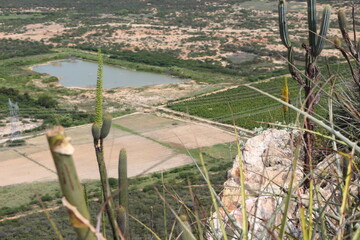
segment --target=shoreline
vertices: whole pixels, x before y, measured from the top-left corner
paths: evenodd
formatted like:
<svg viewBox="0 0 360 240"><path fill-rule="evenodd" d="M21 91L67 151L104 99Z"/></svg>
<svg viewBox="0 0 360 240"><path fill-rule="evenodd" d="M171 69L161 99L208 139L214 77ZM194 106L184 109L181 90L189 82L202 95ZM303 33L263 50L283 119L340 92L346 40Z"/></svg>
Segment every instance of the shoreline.
<svg viewBox="0 0 360 240"><path fill-rule="evenodd" d="M119 88L139 88L157 86L162 86L172 84L179 84L189 82L194 80L187 78L187 79L177 76L170 74L163 73L159 73L154 71L139 71L135 69L131 69L122 67L121 65L107 63L103 65L106 66L116 68L122 70L133 72L148 74L152 74L160 76L166 76L172 79L174 79L178 81L178 82L163 83L153 84L148 84L140 86L117 86L109 88L104 88L104 90L115 90ZM95 63L94 61L84 58L75 58L73 59L62 59L52 60L37 64L34 64L27 67L26 68L31 71L38 73L40 72L38 72L34 70L35 67L42 66L64 62L79 61L81 61ZM48 76L52 76L57 78L58 79L57 88L61 87L62 88L74 89L85 90L93 90L97 88L95 87L89 87L69 86L65 86L60 83L60 79L64 78L63 77L59 77L46 73L40 73L42 74L47 74Z"/></svg>

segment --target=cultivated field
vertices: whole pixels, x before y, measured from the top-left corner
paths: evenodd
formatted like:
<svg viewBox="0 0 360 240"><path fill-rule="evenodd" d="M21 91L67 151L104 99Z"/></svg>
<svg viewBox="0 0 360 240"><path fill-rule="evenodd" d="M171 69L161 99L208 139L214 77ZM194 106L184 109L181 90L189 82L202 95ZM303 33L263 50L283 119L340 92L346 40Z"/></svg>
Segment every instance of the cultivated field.
<svg viewBox="0 0 360 240"><path fill-rule="evenodd" d="M159 171L170 168L181 166L192 162L191 157L187 155L185 149L189 149L196 148L234 141L235 137L231 134L210 126L172 120L159 117L149 114L139 114L137 113L116 119L113 126L112 131L105 142L105 156L109 177L117 177L117 161L119 152L121 148L126 148L128 155L128 172L129 176L134 176L151 172ZM3 149L0 154L0 168L2 171L0 178L0 186L37 181L45 181L57 179L57 175L53 172L55 169L48 147L45 136L41 135L28 140L25 147ZM97 164L93 148L90 125L86 125L67 129L67 134L72 138L72 142L75 148L74 158L78 173L81 179L99 179ZM21 157L20 153L26 155Z"/></svg>

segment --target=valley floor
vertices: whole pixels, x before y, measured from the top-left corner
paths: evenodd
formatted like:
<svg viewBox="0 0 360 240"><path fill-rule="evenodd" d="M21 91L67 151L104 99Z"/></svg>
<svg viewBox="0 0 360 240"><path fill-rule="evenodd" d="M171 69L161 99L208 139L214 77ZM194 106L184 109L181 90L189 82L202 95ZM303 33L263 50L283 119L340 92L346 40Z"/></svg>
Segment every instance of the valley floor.
<svg viewBox="0 0 360 240"><path fill-rule="evenodd" d="M109 177L117 177L117 169L118 155L121 148L126 148L128 155L128 174L130 177L180 166L191 163L192 161L191 157L186 153L186 149L191 149L235 141L235 137L232 134L208 125L203 125L190 122L186 122L159 117L152 114L140 113L135 113L118 118L113 121L113 126L110 134L105 141L105 160L107 165ZM4 149L1 153L0 167L2 171L0 178L0 186L39 181L47 181L57 179L54 164L49 151L45 136L41 135L27 140L27 145L22 147ZM67 129L66 134L72 138L72 143L75 148L74 159L80 179L99 179L98 168L93 148L93 144L91 134L91 125L86 125Z"/></svg>

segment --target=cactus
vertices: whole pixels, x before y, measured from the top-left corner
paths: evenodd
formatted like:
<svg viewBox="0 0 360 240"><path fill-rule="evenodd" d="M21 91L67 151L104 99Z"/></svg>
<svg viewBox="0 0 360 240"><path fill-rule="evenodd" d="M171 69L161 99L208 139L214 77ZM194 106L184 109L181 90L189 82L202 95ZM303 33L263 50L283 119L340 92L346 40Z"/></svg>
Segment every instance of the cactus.
<svg viewBox="0 0 360 240"><path fill-rule="evenodd" d="M121 149L119 156L118 171L118 177L119 199L119 208L118 206L119 222L120 228L126 240L127 239L129 238L128 215L128 189L127 168L127 156L126 151L125 149Z"/></svg>
<svg viewBox="0 0 360 240"><path fill-rule="evenodd" d="M284 0L280 0L279 6L279 21L280 31L280 35L282 42L287 49L288 49L291 47L291 43L288 32L288 26L286 16L286 4Z"/></svg>
<svg viewBox="0 0 360 240"><path fill-rule="evenodd" d="M339 27L341 31L343 38L352 56L356 58L354 59L359 59L359 51L357 51L357 49L359 46L358 44L357 48L350 39L347 29L347 22L345 14L343 10L339 10L338 13L338 19ZM354 39L355 43L356 45L356 39Z"/></svg>
<svg viewBox="0 0 360 240"><path fill-rule="evenodd" d="M313 56L315 57L319 56L324 47L324 42L329 28L330 20L330 13L331 7L329 6L325 6L323 13L320 30L319 35L319 37L317 37L316 45L313 51Z"/></svg>
<svg viewBox="0 0 360 240"><path fill-rule="evenodd" d="M129 239L128 222L128 214L126 208L121 205L119 205L117 209L117 221L119 225L119 227L123 236L126 240Z"/></svg>
<svg viewBox="0 0 360 240"><path fill-rule="evenodd" d="M305 71L305 77L304 79L295 66L293 56L293 48L289 37L287 20L286 19L286 4L285 0L279 0L278 10L279 12L279 27L280 37L287 50L289 70L292 76L305 90L305 111L311 115L313 115L316 104L319 102L320 92L315 89L320 79L320 71L316 63L317 58L324 48L324 41L328 31L330 20L330 6L326 6L324 9L319 33L317 32L316 11L316 0L307 0L308 24L308 29L309 33L308 40L308 45L304 43L302 46L305 50L305 58L306 62ZM304 165L304 172L306 176L309 173L311 168L312 151L313 137L312 132L314 128L312 121L311 122L307 117L304 122L304 126L308 131L304 131L304 137L305 143L304 150L305 154ZM306 186L309 186L309 181L304 182Z"/></svg>
<svg viewBox="0 0 360 240"><path fill-rule="evenodd" d="M90 221L90 214L87 206L87 202L84 195L84 191L82 186L78 178L72 155L74 150L67 137L65 135L64 128L60 126L55 126L52 130L48 131L47 136L48 141L51 153L57 170L60 186L63 194L67 201L74 206L75 206L82 216ZM77 218L73 212L69 211L69 215L71 223L75 230L77 234L79 239L88 239L93 240L97 239L94 233L90 231L89 227Z"/></svg>

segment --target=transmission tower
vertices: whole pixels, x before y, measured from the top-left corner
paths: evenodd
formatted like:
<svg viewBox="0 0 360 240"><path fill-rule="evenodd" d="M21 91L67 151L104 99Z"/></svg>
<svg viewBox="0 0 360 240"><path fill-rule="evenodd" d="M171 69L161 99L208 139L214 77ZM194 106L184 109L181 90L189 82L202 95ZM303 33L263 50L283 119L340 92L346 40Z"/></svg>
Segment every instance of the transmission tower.
<svg viewBox="0 0 360 240"><path fill-rule="evenodd" d="M11 122L11 138L9 139L13 139L19 137L20 133L19 129L18 128L18 120L19 110L18 103L12 103L11 99L9 97L8 101L10 114Z"/></svg>

